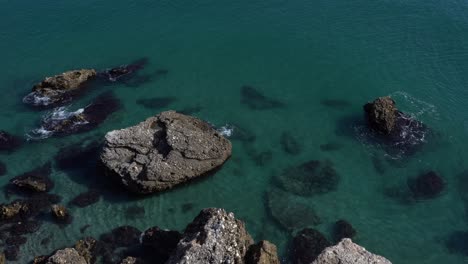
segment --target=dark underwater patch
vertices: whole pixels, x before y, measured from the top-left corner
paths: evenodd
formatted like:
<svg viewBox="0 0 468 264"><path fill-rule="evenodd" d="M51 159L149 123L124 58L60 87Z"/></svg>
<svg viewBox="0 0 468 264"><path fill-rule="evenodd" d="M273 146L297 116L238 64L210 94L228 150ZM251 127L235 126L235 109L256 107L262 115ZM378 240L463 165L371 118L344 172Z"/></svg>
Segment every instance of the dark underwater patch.
<svg viewBox="0 0 468 264"><path fill-rule="evenodd" d="M320 101L321 105L325 106L329 108L340 110L345 110L345 109L350 107L351 105L352 104L348 101L339 99L323 99Z"/></svg>
<svg viewBox="0 0 468 264"><path fill-rule="evenodd" d="M138 99L136 102L137 104L149 109L158 109L165 108L169 106L176 101L177 101L176 97L155 97L151 98L146 98Z"/></svg>
<svg viewBox="0 0 468 264"><path fill-rule="evenodd" d="M241 89L241 103L245 105L249 108L253 110L265 110L281 108L285 108L285 104L275 99L270 98L264 95L254 88L250 86L243 86Z"/></svg>
<svg viewBox="0 0 468 264"><path fill-rule="evenodd" d="M280 141L280 145L281 145L284 152L289 154L292 155L297 155L301 153L302 151L302 147L298 140L293 135L291 132L286 131L281 134Z"/></svg>

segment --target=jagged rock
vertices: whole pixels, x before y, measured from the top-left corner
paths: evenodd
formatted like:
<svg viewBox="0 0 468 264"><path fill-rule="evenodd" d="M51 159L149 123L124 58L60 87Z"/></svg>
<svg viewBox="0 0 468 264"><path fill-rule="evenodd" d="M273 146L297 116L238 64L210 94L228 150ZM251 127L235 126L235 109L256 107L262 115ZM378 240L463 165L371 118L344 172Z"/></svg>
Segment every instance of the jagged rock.
<svg viewBox="0 0 468 264"><path fill-rule="evenodd" d="M49 256L41 255L43 256L36 256L33 261L33 264L46 264L47 262L47 258L48 260Z"/></svg>
<svg viewBox="0 0 468 264"><path fill-rule="evenodd" d="M306 228L301 231L294 237L293 242L293 252L292 252L294 264L308 264L315 260L324 249L331 245L329 241L319 231L310 228Z"/></svg>
<svg viewBox="0 0 468 264"><path fill-rule="evenodd" d="M47 264L87 264L85 258L80 255L79 254L75 249L71 248L64 248L66 249L59 250L54 254L50 257L48 259L46 263Z"/></svg>
<svg viewBox="0 0 468 264"><path fill-rule="evenodd" d="M223 209L208 208L201 211L191 224L189 224L184 233L182 238L178 244L176 249L167 262L167 264L212 263L230 263L243 264L247 250L253 243L252 239L245 229L244 223L234 217L234 213L228 213Z"/></svg>
<svg viewBox="0 0 468 264"><path fill-rule="evenodd" d="M176 247L182 236L179 232L175 231L166 230L162 230L157 227L152 227L144 232L141 240L142 244L151 254L151 258L158 263L164 263L169 257L172 253Z"/></svg>
<svg viewBox="0 0 468 264"><path fill-rule="evenodd" d="M221 166L231 155L231 143L223 137L207 123L196 118L177 113L173 111L165 111L135 126L124 129L108 132L105 138L105 145L100 157L108 175L117 176L124 186L135 193L151 193L166 190L180 184L208 173Z"/></svg>
<svg viewBox="0 0 468 264"><path fill-rule="evenodd" d="M18 190L28 192L48 192L53 188L54 184L49 177L52 170L50 161L44 165L34 169L30 171L17 176L10 180L10 184L18 189Z"/></svg>
<svg viewBox="0 0 468 264"><path fill-rule="evenodd" d="M74 247L77 252L85 259L87 264L91 264L95 262L97 246L98 241L91 237L87 237L83 239L78 241L77 241Z"/></svg>
<svg viewBox="0 0 468 264"><path fill-rule="evenodd" d="M5 220L17 217L18 216L23 213L26 213L29 209L29 208L28 204L23 201L19 200L17 200L7 204L1 204L0 207L0 219Z"/></svg>
<svg viewBox="0 0 468 264"><path fill-rule="evenodd" d="M350 223L345 220L339 220L335 223L334 230L334 238L336 242L340 241L344 238L352 238L356 235L356 231Z"/></svg>
<svg viewBox="0 0 468 264"><path fill-rule="evenodd" d="M32 92L23 99L23 102L36 106L50 106L59 104L69 101L77 92L77 91L84 87L84 84L95 77L97 73L94 69L83 69L79 70L74 70L65 72L59 75L47 78L33 87Z"/></svg>
<svg viewBox="0 0 468 264"><path fill-rule="evenodd" d="M51 206L51 209L52 213L56 220L62 223L70 223L71 221L71 216L66 207L62 205L55 204Z"/></svg>
<svg viewBox="0 0 468 264"><path fill-rule="evenodd" d="M273 244L268 241L263 240L256 244L251 246L248 251L246 258L246 264L280 264L277 253L277 247Z"/></svg>
<svg viewBox="0 0 468 264"><path fill-rule="evenodd" d="M405 153L410 153L415 151L425 140L427 128L422 122L416 120L412 117L398 110L394 101L389 97L381 97L363 106L370 128L377 132L378 134L383 135L384 143L401 150Z"/></svg>
<svg viewBox="0 0 468 264"><path fill-rule="evenodd" d="M319 264L391 264L391 262L385 258L381 256L376 255L367 251L362 247L354 243L353 243L351 239L345 238L341 242L334 246L326 248L317 258L315 261L306 263Z"/></svg>
<svg viewBox="0 0 468 264"><path fill-rule="evenodd" d="M22 144L22 140L19 138L5 131L1 130L0 131L0 151L12 151L16 149Z"/></svg>

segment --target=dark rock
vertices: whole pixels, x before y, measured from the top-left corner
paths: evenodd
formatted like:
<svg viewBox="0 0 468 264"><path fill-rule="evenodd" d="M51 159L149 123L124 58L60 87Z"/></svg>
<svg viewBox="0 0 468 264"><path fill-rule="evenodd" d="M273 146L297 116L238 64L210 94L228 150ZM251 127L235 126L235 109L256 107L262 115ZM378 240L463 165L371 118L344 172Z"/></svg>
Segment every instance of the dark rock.
<svg viewBox="0 0 468 264"><path fill-rule="evenodd" d="M89 190L87 191L79 194L79 195L72 199L71 204L82 208L93 204L99 201L101 195L100 195L99 191L95 190Z"/></svg>
<svg viewBox="0 0 468 264"><path fill-rule="evenodd" d="M387 145L391 146L407 154L413 153L424 143L428 128L421 122L416 120L410 116L401 112L397 109L394 101L389 97L381 97L365 105L364 109L367 119L369 127L380 135L381 140Z"/></svg>
<svg viewBox="0 0 468 264"><path fill-rule="evenodd" d="M253 243L252 239L245 229L244 223L236 219L233 213L228 213L222 209L209 208L202 211L186 229L174 252L166 263L168 264L199 263L243 263L247 250Z"/></svg>
<svg viewBox="0 0 468 264"><path fill-rule="evenodd" d="M99 73L99 77L102 78L106 79L112 82L120 81L125 83L135 76L135 74L144 68L148 63L148 58L141 58L129 64L127 64L112 68Z"/></svg>
<svg viewBox="0 0 468 264"><path fill-rule="evenodd" d="M142 260L141 259L129 256L125 258L119 263L122 264L143 264L146 263ZM159 263L158 261L157 263Z"/></svg>
<svg viewBox="0 0 468 264"><path fill-rule="evenodd" d="M241 89L241 103L254 110L265 110L285 107L285 105L281 102L277 100L267 97L254 88L249 86L243 86Z"/></svg>
<svg viewBox="0 0 468 264"><path fill-rule="evenodd" d="M43 256L38 256L34 258L33 263L34 264L45 264L47 263L47 259L51 256L41 255Z"/></svg>
<svg viewBox="0 0 468 264"><path fill-rule="evenodd" d="M56 154L54 158L59 168L65 170L65 169L82 168L83 164L86 164L91 158L99 156L99 152L101 148L100 142L96 141L93 141L89 143L84 145L81 142L76 144L71 145L60 149L58 153Z"/></svg>
<svg viewBox="0 0 468 264"><path fill-rule="evenodd" d="M131 226L122 226L112 230L110 233L103 234L100 238L101 241L108 244L113 245L115 248L120 247L126 247L138 244L139 243L139 239L142 232L136 228Z"/></svg>
<svg viewBox="0 0 468 264"><path fill-rule="evenodd" d="M77 264L87 264L86 260L81 256L79 254L75 249L71 248L64 248L66 249L59 250L54 254L50 257L48 259L46 263L47 264L72 264L70 263Z"/></svg>
<svg viewBox="0 0 468 264"><path fill-rule="evenodd" d="M88 224L85 225L80 228L80 233L82 234L90 227L92 226Z"/></svg>
<svg viewBox="0 0 468 264"><path fill-rule="evenodd" d="M90 264L95 262L96 258L97 248L97 243L98 243L94 238L90 237L87 237L83 239L78 241L77 241L74 247L77 252L86 260L86 263Z"/></svg>
<svg viewBox="0 0 468 264"><path fill-rule="evenodd" d="M314 208L310 204L310 202L302 200L302 198L294 195L289 194L277 188L271 188L267 195L267 205L273 218L286 230L298 230L310 226L320 225L321 221Z"/></svg>
<svg viewBox="0 0 468 264"><path fill-rule="evenodd" d="M178 110L177 112L181 113L182 114L188 115L192 115L199 112L203 109L201 106L190 106L192 107L188 107Z"/></svg>
<svg viewBox="0 0 468 264"><path fill-rule="evenodd" d="M9 261L14 261L18 260L18 259L20 252L20 248L17 246L7 246L4 251L5 259Z"/></svg>
<svg viewBox="0 0 468 264"><path fill-rule="evenodd" d="M48 77L40 83L34 86L31 93L24 97L23 102L35 106L56 106L56 105L68 102L79 90L83 89L85 84L96 76L96 71L93 69L82 69L78 70L68 71L52 77Z"/></svg>
<svg viewBox="0 0 468 264"><path fill-rule="evenodd" d="M54 184L49 177L52 171L51 163L49 162L42 166L34 169L31 171L22 174L13 178L10 182L11 185L21 191L28 192L48 192L53 188Z"/></svg>
<svg viewBox="0 0 468 264"><path fill-rule="evenodd" d="M329 241L319 231L309 228L305 228L294 237L292 245L293 246L292 250L293 262L295 264L299 264L312 263L320 254L323 250L331 245Z"/></svg>
<svg viewBox="0 0 468 264"><path fill-rule="evenodd" d="M62 205L54 204L53 206L52 204L51 210L52 214L56 220L60 223L67 223L67 224L71 223L72 218L69 212L66 208L66 207Z"/></svg>
<svg viewBox="0 0 468 264"><path fill-rule="evenodd" d="M166 111L133 127L109 132L105 138L105 144L100 158L106 169L107 175L119 178L125 187L134 192L144 194L166 190L175 186L206 174L220 167L231 155L231 143L217 132L207 123L198 119L171 111Z"/></svg>
<svg viewBox="0 0 468 264"><path fill-rule="evenodd" d="M73 112L65 113L67 114L61 113L64 109L58 109L59 112L53 112L45 117L42 121L42 127L39 129L33 130L33 136L37 135L39 138L44 131L46 131L47 136L53 135L64 136L71 134L85 132L93 129L106 120L110 115L121 107L120 101L110 92L107 92L100 95L90 104L84 108Z"/></svg>
<svg viewBox="0 0 468 264"><path fill-rule="evenodd" d="M136 102L137 104L149 109L157 109L166 108L177 100L175 97L153 97L155 98L150 98L138 99Z"/></svg>
<svg viewBox="0 0 468 264"><path fill-rule="evenodd" d="M17 218L28 213L30 209L28 203L19 199L8 204L1 204L0 207L0 219L3 220L7 220Z"/></svg>
<svg viewBox="0 0 468 264"><path fill-rule="evenodd" d="M50 242L52 237L49 235L49 236L41 240L40 243L42 246L47 246Z"/></svg>
<svg viewBox="0 0 468 264"><path fill-rule="evenodd" d="M186 213L190 211L194 208L194 204L192 203L185 203L183 204L182 204L181 208L183 213Z"/></svg>
<svg viewBox="0 0 468 264"><path fill-rule="evenodd" d="M280 139L280 143L284 152L285 152L292 155L297 155L301 153L302 149L302 148L300 144L290 132L283 132Z"/></svg>
<svg viewBox="0 0 468 264"><path fill-rule="evenodd" d="M6 242L7 245L12 246L20 246L26 243L27 242L27 238L23 236L10 236L12 237L8 237L5 242Z"/></svg>
<svg viewBox="0 0 468 264"><path fill-rule="evenodd" d="M31 234L39 230L39 229L42 224L41 222L32 220L27 220L29 221L17 222L11 225L8 229L11 235L19 236L29 234Z"/></svg>
<svg viewBox="0 0 468 264"><path fill-rule="evenodd" d="M0 160L0 176L3 176L7 174L7 169L6 165L2 162Z"/></svg>
<svg viewBox="0 0 468 264"><path fill-rule="evenodd" d="M327 107L339 110L343 110L350 107L351 105L351 103L345 100L337 99L324 99L319 102L322 104L322 105Z"/></svg>
<svg viewBox="0 0 468 264"><path fill-rule="evenodd" d="M143 218L145 214L145 208L141 206L138 206L134 205L136 206L131 206L126 209L125 212L125 217L128 219L134 219Z"/></svg>
<svg viewBox="0 0 468 264"><path fill-rule="evenodd" d="M449 251L453 253L461 254L467 256L468 256L468 231L453 231L445 242L445 244Z"/></svg>
<svg viewBox="0 0 468 264"><path fill-rule="evenodd" d="M356 234L356 231L352 226L350 223L345 220L339 220L335 223L334 230L334 240L337 242L341 241L344 238L349 238L353 239Z"/></svg>
<svg viewBox="0 0 468 264"><path fill-rule="evenodd" d="M256 244L251 246L248 251L246 258L245 264L280 264L280 262L277 254L277 250L276 246L268 241L263 240Z"/></svg>
<svg viewBox="0 0 468 264"><path fill-rule="evenodd" d="M22 145L22 140L19 138L5 131L1 130L0 131L0 151L6 151L10 152L15 150Z"/></svg>
<svg viewBox="0 0 468 264"><path fill-rule="evenodd" d="M408 180L408 185L410 189L413 194L414 198L419 199L428 199L437 197L445 188L445 183L442 177L433 171L431 171L426 173L422 174L415 179Z"/></svg>
<svg viewBox="0 0 468 264"><path fill-rule="evenodd" d="M283 173L275 178L277 185L283 189L298 195L309 196L326 193L334 190L337 188L339 181L339 176L332 166L331 161L324 161L312 160L301 164L299 166L287 168Z"/></svg>
<svg viewBox="0 0 468 264"><path fill-rule="evenodd" d="M156 263L165 263L169 257L175 249L182 236L179 232L175 231L166 230L162 230L157 227L152 227L143 233L141 241L146 250L150 252L151 259Z"/></svg>
<svg viewBox="0 0 468 264"><path fill-rule="evenodd" d="M331 142L324 144L320 145L320 146L321 151L327 152L340 150L341 149L343 148L343 145L338 143L332 142Z"/></svg>

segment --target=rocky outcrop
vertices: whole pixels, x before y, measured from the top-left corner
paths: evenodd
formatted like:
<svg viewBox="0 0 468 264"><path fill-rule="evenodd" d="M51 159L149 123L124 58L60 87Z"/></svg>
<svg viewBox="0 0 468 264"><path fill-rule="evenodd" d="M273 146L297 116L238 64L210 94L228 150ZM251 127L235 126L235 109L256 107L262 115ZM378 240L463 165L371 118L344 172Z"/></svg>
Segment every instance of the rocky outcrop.
<svg viewBox="0 0 468 264"><path fill-rule="evenodd" d="M14 218L20 215L21 214L25 213L30 210L29 209L28 205L26 202L19 200L12 202L8 204L1 204L0 207L0 219L2 220L6 220Z"/></svg>
<svg viewBox="0 0 468 264"><path fill-rule="evenodd" d="M9 188L11 191L30 192L48 192L53 188L54 184L49 177L52 171L51 163L49 162L45 164L30 171L24 173L11 179Z"/></svg>
<svg viewBox="0 0 468 264"><path fill-rule="evenodd" d="M167 111L154 116L135 126L124 129L109 132L105 137L105 144L100 157L102 163L106 169L107 175L117 176L124 186L133 192L145 194L166 190L178 185L206 174L221 166L231 155L231 143L205 122L196 118L177 113L173 111Z"/></svg>
<svg viewBox="0 0 468 264"><path fill-rule="evenodd" d="M268 241L263 240L256 244L251 246L248 251L246 258L246 264L280 264L277 253L277 247L273 244Z"/></svg>
<svg viewBox="0 0 468 264"><path fill-rule="evenodd" d="M236 219L233 213L228 213L222 209L209 208L202 211L186 229L175 251L166 264L213 263L229 263L242 264L246 262L244 260L248 247L254 243L252 239L245 229L244 223Z"/></svg>
<svg viewBox="0 0 468 264"><path fill-rule="evenodd" d="M341 242L334 246L326 248L317 258L312 264L391 264L391 262L385 258L366 251L366 249L354 243L350 239L345 238Z"/></svg>
<svg viewBox="0 0 468 264"><path fill-rule="evenodd" d="M23 101L34 106L47 106L60 104L66 102L89 81L95 77L97 73L94 69L83 69L79 70L68 71L52 77L48 77L44 80L33 87L32 92L25 97Z"/></svg>
<svg viewBox="0 0 468 264"><path fill-rule="evenodd" d="M16 150L22 144L22 140L16 136L13 135L5 131L1 130L0 131L0 151L6 151L10 152Z"/></svg>
<svg viewBox="0 0 468 264"><path fill-rule="evenodd" d="M47 264L72 264L70 263L77 264L87 264L86 261L75 249L71 248L64 248L66 249L59 250L54 254L50 257L48 259L46 263Z"/></svg>
<svg viewBox="0 0 468 264"><path fill-rule="evenodd" d="M331 245L329 241L325 237L322 233L314 229L306 228L301 231L294 237L292 245L293 247L292 251L294 264L308 264L315 260L324 249Z"/></svg>
<svg viewBox="0 0 468 264"><path fill-rule="evenodd" d="M87 237L78 241L77 241L74 247L77 252L84 258L87 264L91 264L95 262L98 241L91 237Z"/></svg>
<svg viewBox="0 0 468 264"><path fill-rule="evenodd" d="M424 143L427 130L427 128L423 123L404 113L398 110L394 100L387 96L378 98L372 102L368 103L364 105L364 110L370 128L382 136L386 144L396 147L406 153L412 153L419 146Z"/></svg>

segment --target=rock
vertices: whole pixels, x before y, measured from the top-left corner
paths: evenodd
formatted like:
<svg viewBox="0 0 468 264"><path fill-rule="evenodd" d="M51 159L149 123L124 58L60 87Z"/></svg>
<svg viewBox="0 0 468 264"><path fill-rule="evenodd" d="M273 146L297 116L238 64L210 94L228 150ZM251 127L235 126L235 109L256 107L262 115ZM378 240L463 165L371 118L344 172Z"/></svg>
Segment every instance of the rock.
<svg viewBox="0 0 468 264"><path fill-rule="evenodd" d="M58 222L65 223L70 223L71 221L71 216L66 207L62 205L55 204L51 206L51 210L54 217Z"/></svg>
<svg viewBox="0 0 468 264"><path fill-rule="evenodd" d="M422 174L415 179L408 180L408 185L412 193L414 198L419 199L428 199L437 197L445 188L445 183L442 177L433 171L429 171L429 172Z"/></svg>
<svg viewBox="0 0 468 264"><path fill-rule="evenodd" d="M460 254L466 256L468 256L468 231L462 231L456 230L458 231L453 231L448 237L445 242L445 245L449 251L449 252L454 253Z"/></svg>
<svg viewBox="0 0 468 264"><path fill-rule="evenodd" d="M290 231L302 229L303 228L320 224L321 220L312 206L310 202L306 201L301 197L289 194L277 188L271 188L267 194L267 204L273 218L285 229Z"/></svg>
<svg viewBox="0 0 468 264"><path fill-rule="evenodd" d="M295 167L286 168L281 175L275 177L275 181L278 186L287 191L302 196L311 196L319 194L323 194L334 190L337 188L339 181L339 176L333 167L332 163L329 161L310 160Z"/></svg>
<svg viewBox="0 0 468 264"><path fill-rule="evenodd" d="M28 204L21 200L18 200L14 201L9 204L1 204L0 207L0 219L5 220L11 219L20 216L20 215L28 212L29 208Z"/></svg>
<svg viewBox="0 0 468 264"><path fill-rule="evenodd" d="M77 196L71 200L71 204L75 205L82 208L93 204L99 201L101 195L100 195L99 191L95 190L88 190L88 191L81 193Z"/></svg>
<svg viewBox="0 0 468 264"><path fill-rule="evenodd" d="M33 170L22 174L13 178L10 182L11 185L15 187L19 190L27 192L48 192L53 188L54 184L49 177L51 173L52 169L50 161L44 165Z"/></svg>
<svg viewBox="0 0 468 264"><path fill-rule="evenodd" d="M49 256L41 255L43 256L36 256L33 261L33 264L46 264L47 262L47 258L48 260Z"/></svg>
<svg viewBox="0 0 468 264"><path fill-rule="evenodd" d="M270 98L264 95L254 88L250 86L243 86L241 89L241 103L245 105L249 108L253 110L265 110L286 107L283 103L275 99Z"/></svg>
<svg viewBox="0 0 468 264"><path fill-rule="evenodd" d="M4 253L0 253L0 264L5 264L6 262L5 254Z"/></svg>
<svg viewBox="0 0 468 264"><path fill-rule="evenodd" d="M20 246L26 243L27 242L27 238L23 236L10 236L12 237L8 237L5 242L6 242L7 245L12 246Z"/></svg>
<svg viewBox="0 0 468 264"><path fill-rule="evenodd" d="M165 263L169 257L175 249L182 236L179 232L175 231L166 230L162 230L157 227L152 227L144 232L142 236L141 243L150 253L151 258L154 262L159 263Z"/></svg>
<svg viewBox="0 0 468 264"><path fill-rule="evenodd" d="M355 234L356 236L356 231L350 223L345 220L339 220L335 223L334 230L334 240L338 242L342 240L344 238L354 238Z"/></svg>
<svg viewBox="0 0 468 264"><path fill-rule="evenodd" d="M176 249L167 262L167 264L210 263L234 263L241 264L245 263L244 258L248 248L254 242L245 229L244 223L234 217L234 213L228 213L222 209L209 208L203 210L186 229Z"/></svg>
<svg viewBox="0 0 468 264"><path fill-rule="evenodd" d="M114 248L122 247L126 247L134 245L139 244L139 240L142 232L136 228L131 226L122 226L114 229L111 232L101 235L100 240L105 243L110 245Z"/></svg>
<svg viewBox="0 0 468 264"><path fill-rule="evenodd" d="M250 247L246 257L246 264L280 264L277 253L277 247L273 244L268 241L263 240L256 244Z"/></svg>
<svg viewBox="0 0 468 264"><path fill-rule="evenodd" d="M127 257L120 262L120 264L136 264L143 263L140 260L134 257L128 256L130 257Z"/></svg>
<svg viewBox="0 0 468 264"><path fill-rule="evenodd" d="M20 248L17 246L9 246L5 248L4 253L6 260L10 261L14 261L18 260L19 255L20 251Z"/></svg>
<svg viewBox="0 0 468 264"><path fill-rule="evenodd" d="M206 174L220 167L231 155L231 143L217 132L207 123L196 118L180 114L173 111L166 111L135 126L124 129L108 132L105 138L105 144L100 158L102 163L107 170L107 175L116 175L124 186L133 192L145 194L166 190L183 183Z"/></svg>
<svg viewBox="0 0 468 264"><path fill-rule="evenodd" d="M289 132L283 132L280 139L280 143L284 152L285 152L292 155L297 155L301 153L302 152L302 148L301 146L295 137Z"/></svg>
<svg viewBox="0 0 468 264"><path fill-rule="evenodd" d="M15 150L22 145L22 140L19 138L5 131L1 130L0 131L0 151L5 151L10 152Z"/></svg>
<svg viewBox="0 0 468 264"><path fill-rule="evenodd" d="M62 108L58 108L48 115L43 118L41 128L33 130L32 134L38 138L52 135L65 136L70 134L86 132L96 127L107 119L110 115L118 110L121 106L120 101L114 96L112 92L105 92L94 99L92 103L85 107L74 112L68 112Z"/></svg>
<svg viewBox="0 0 468 264"><path fill-rule="evenodd" d="M7 168L5 164L4 163L0 161L0 176L4 176L7 172Z"/></svg>
<svg viewBox="0 0 468 264"><path fill-rule="evenodd" d="M74 144L61 148L54 158L59 168L63 170L70 169L78 168L82 168L84 163L85 164L92 160L96 160L99 155L100 149L101 149L100 142L96 141L92 141L84 145L82 142ZM96 157L96 159L92 158Z"/></svg>
<svg viewBox="0 0 468 264"><path fill-rule="evenodd" d="M400 150L404 153L411 154L421 145L425 142L427 127L421 122L408 115L403 113L397 109L394 101L389 97L381 97L363 106L367 119L370 128L378 133L385 144Z"/></svg>
<svg viewBox="0 0 468 264"><path fill-rule="evenodd" d="M391 262L385 258L374 254L367 251L362 247L354 243L353 243L351 239L345 238L341 242L334 246L326 248L317 258L315 261L306 263L319 264L391 264Z"/></svg>
<svg viewBox="0 0 468 264"><path fill-rule="evenodd" d="M75 249L71 248L64 248L66 249L59 250L54 254L50 257L48 259L46 263L47 264L87 264L86 260L81 256L79 254Z"/></svg>
<svg viewBox="0 0 468 264"><path fill-rule="evenodd" d="M47 78L33 87L32 92L23 99L23 102L35 106L55 106L59 104L65 103L71 99L80 90L82 90L87 82L93 79L96 75L96 71L93 69L82 69L80 70L74 70L65 72L59 75Z"/></svg>
<svg viewBox="0 0 468 264"><path fill-rule="evenodd" d="M105 71L99 73L99 77L105 79L109 81L114 82L118 81L125 82L129 81L133 76L134 78L134 74L143 69L148 63L148 58L141 58L129 64L120 65L120 66L105 70Z"/></svg>
<svg viewBox="0 0 468 264"><path fill-rule="evenodd" d="M83 239L78 241L77 241L74 247L77 252L84 258L87 264L91 264L95 262L97 246L97 242L94 238L90 237L87 237Z"/></svg>
<svg viewBox="0 0 468 264"><path fill-rule="evenodd" d="M310 228L304 229L295 236L293 240L293 249L292 253L293 257L293 264L308 264L313 262L320 254L324 249L331 245L329 241L318 231ZM335 263L338 264L339 262Z"/></svg>

